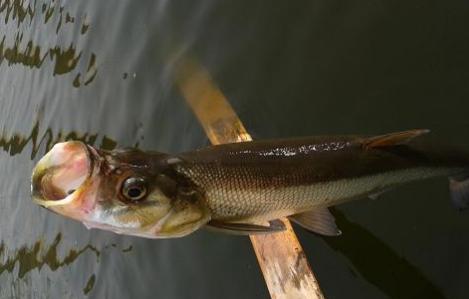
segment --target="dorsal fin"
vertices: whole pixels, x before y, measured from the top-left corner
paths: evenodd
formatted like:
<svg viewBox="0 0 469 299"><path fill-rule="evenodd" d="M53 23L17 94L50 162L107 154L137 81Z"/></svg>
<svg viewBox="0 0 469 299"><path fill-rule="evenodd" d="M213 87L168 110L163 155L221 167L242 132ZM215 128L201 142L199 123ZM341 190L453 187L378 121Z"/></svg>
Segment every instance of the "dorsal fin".
<svg viewBox="0 0 469 299"><path fill-rule="evenodd" d="M360 141L366 149L373 148L394 146L408 143L410 141L415 138L419 136L431 132L427 129L416 129L414 130L404 131L371 137L364 139Z"/></svg>

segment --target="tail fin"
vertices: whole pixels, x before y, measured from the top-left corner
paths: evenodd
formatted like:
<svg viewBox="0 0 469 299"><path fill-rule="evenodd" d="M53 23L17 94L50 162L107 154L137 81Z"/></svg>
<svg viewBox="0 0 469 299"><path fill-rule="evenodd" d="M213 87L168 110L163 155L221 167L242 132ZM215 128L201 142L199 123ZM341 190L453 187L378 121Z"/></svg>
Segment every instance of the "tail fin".
<svg viewBox="0 0 469 299"><path fill-rule="evenodd" d="M469 173L467 174L458 176L450 177L449 180L450 195L454 206L459 210L463 210L469 208Z"/></svg>

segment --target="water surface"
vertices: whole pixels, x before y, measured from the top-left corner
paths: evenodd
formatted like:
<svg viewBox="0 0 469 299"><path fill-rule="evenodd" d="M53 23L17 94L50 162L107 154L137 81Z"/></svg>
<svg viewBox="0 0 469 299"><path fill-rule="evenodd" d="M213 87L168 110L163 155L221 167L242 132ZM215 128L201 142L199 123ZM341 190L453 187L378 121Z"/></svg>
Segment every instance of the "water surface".
<svg viewBox="0 0 469 299"><path fill-rule="evenodd" d="M1 0L0 5L0 166L0 298L265 298L269 296L248 239L200 231L186 238L171 240L147 240L87 229L79 223L63 218L33 204L29 196L29 177L34 164L54 142L67 139L79 139L104 148L133 146L170 152L184 151L209 144L205 135L175 86L173 74L176 61L187 56L196 57L209 71L255 138L265 138L348 133L375 134L413 128L429 128L437 135L469 147L469 60L468 3L464 1L394 3L390 1L359 1L344 3L325 1L299 1L271 3L267 1L99 1ZM455 211L449 203L446 179L436 179L400 188L375 201L365 200L337 207L334 212L344 235L336 239L318 237L297 229L301 241L327 298L467 298L469 294L466 281L469 276L469 214Z"/></svg>

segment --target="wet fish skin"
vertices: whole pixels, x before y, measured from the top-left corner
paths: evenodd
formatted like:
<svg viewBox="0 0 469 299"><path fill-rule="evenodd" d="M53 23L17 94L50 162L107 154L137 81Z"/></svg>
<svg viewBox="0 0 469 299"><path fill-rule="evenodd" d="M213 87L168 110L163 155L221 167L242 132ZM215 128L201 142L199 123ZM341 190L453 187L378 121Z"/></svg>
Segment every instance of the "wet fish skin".
<svg viewBox="0 0 469 299"><path fill-rule="evenodd" d="M451 188L453 201L461 207L467 206L469 201L469 185L467 178L469 159L466 153L454 150L444 150L412 141L415 137L425 134L427 130L412 130L373 137L359 136L331 136L248 142L214 146L175 155L153 152L144 152L136 149L107 151L95 149L80 142L69 142L58 144L39 161L33 172L32 181L33 200L55 212L82 222L88 227L104 229L118 233L150 238L168 238L185 236L204 226L227 232L245 234L274 232L284 228L278 218L289 217L308 230L325 235L335 236L341 234L327 208L340 203L378 194L391 188L412 181L438 176L451 176ZM136 188L144 191L127 193L127 188Z"/></svg>
<svg viewBox="0 0 469 299"><path fill-rule="evenodd" d="M184 176L204 191L206 201L212 213L212 219L239 222L260 222L290 215L320 207L328 207L347 201L379 193L406 182L438 176L449 176L464 172L469 166L468 156L461 152L429 149L414 147L410 144L400 144L383 147L367 148L363 146L363 141L368 137L354 136L318 137L229 144L210 147L178 155L182 162L175 164L176 171Z"/></svg>

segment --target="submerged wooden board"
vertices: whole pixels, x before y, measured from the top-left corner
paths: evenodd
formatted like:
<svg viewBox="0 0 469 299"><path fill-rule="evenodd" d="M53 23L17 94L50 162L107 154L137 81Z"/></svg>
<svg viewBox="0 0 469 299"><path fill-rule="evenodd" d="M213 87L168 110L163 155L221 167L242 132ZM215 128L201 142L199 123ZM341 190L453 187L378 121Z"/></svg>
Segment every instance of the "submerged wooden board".
<svg viewBox="0 0 469 299"><path fill-rule="evenodd" d="M260 266L272 298L278 299L291 298L324 298L316 279L290 223L287 219L281 219L287 228L285 232L263 235L254 235L250 236ZM183 95L202 125L212 144L239 142L252 140L235 112L220 90L216 87L207 71L194 61L186 61L178 66L177 83Z"/></svg>

